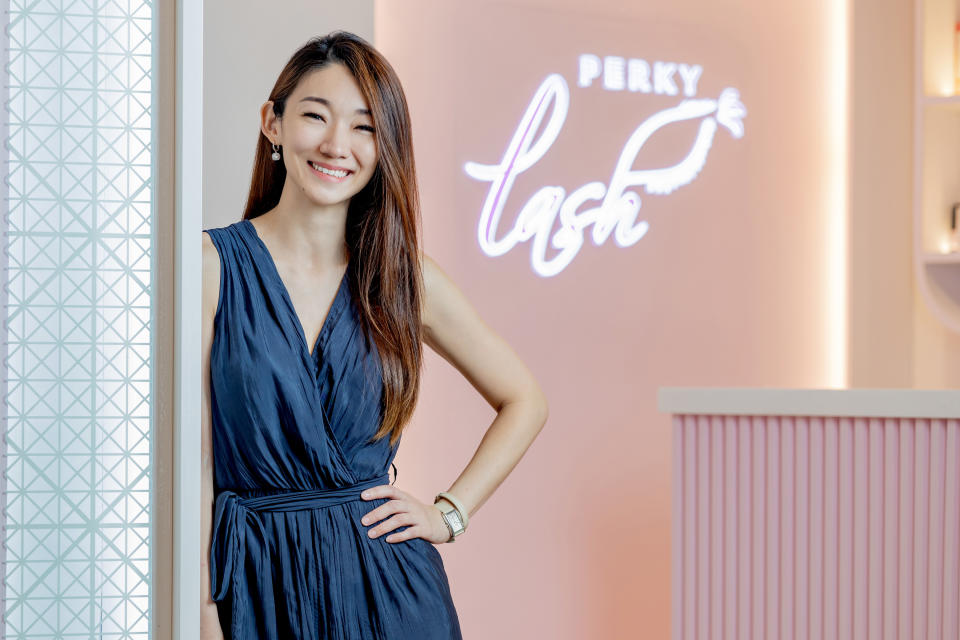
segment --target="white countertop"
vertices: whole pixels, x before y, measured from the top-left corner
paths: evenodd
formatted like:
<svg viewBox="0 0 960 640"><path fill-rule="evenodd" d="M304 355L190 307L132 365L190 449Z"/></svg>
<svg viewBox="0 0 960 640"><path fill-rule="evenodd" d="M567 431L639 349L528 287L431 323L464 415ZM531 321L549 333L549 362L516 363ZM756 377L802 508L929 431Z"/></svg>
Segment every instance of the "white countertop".
<svg viewBox="0 0 960 640"><path fill-rule="evenodd" d="M960 419L960 391L948 390L874 389L853 389L845 390L823 389L735 388L703 388L665 387L658 390L658 406L660 411L673 414L732 415L774 415L842 417L943 418Z"/></svg>

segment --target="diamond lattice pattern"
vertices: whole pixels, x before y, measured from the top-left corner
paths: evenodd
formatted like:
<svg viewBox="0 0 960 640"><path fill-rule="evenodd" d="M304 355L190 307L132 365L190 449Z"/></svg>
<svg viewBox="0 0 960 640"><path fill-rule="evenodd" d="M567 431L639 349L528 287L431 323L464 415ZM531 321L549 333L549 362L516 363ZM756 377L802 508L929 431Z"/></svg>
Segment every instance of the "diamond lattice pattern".
<svg viewBox="0 0 960 640"><path fill-rule="evenodd" d="M149 638L150 563L152 220L152 52L153 2L128 0L9 0L8 202L8 305L6 309L7 359L4 632L6 638Z"/></svg>

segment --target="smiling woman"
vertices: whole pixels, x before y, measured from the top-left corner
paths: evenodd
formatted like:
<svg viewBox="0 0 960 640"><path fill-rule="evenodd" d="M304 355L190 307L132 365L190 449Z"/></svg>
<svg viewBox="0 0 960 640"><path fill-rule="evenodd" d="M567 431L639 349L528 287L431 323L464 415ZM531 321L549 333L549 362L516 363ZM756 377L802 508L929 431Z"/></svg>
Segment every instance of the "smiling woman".
<svg viewBox="0 0 960 640"><path fill-rule="evenodd" d="M366 42L350 33L338 32L309 42L288 61L262 110L253 179L242 220L224 227L207 229L204 238L204 441L203 532L211 547L203 555L206 605L200 637L240 639L321 638L413 640L457 640L462 634L442 558L433 545L452 541L465 530L471 516L510 472L544 424L547 409L537 383L507 344L490 330L434 262L419 248L419 208L409 115L401 85L390 65ZM424 341L456 365L499 413L473 460L449 490L424 503L390 482L389 470L418 399Z"/></svg>
<svg viewBox="0 0 960 640"><path fill-rule="evenodd" d="M324 182L343 183L348 181L353 184L346 197L353 197L370 179L377 162L375 130L372 124L372 114L360 88L350 71L343 63L332 62L304 75L288 99L266 101L261 109L262 133L274 149L283 149L280 153L284 166L297 168L287 173L294 184L308 190L309 177L319 178ZM285 102L292 102L295 118L282 118L285 112ZM317 157L318 151L332 160L326 162ZM317 203L329 202L329 197L315 199ZM337 192L335 198L344 198L343 192ZM279 159L272 153L271 160L275 162Z"/></svg>

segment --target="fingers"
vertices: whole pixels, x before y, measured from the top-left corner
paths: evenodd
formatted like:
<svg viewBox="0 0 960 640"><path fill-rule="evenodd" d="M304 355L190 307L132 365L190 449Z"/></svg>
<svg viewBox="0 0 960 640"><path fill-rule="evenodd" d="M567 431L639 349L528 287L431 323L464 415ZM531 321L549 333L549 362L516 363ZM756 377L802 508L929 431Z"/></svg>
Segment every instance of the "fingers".
<svg viewBox="0 0 960 640"><path fill-rule="evenodd" d="M360 496L365 500L388 499L389 501L370 511L361 518L361 523L368 526L380 522L377 526L372 527L367 531L369 538L375 538L403 526L409 526L415 524L409 512L411 506L406 502L407 495L392 485L381 485L364 491ZM399 532L385 539L389 542L395 542L403 540L413 536L403 536L403 532ZM389 516L393 516L388 519L384 521Z"/></svg>
<svg viewBox="0 0 960 640"><path fill-rule="evenodd" d="M392 531L398 527L407 526L406 530L389 535L386 539L387 542L394 542L407 539L413 535L407 534L415 523L411 515L406 512L400 512L376 526L369 529L368 534L369 538L374 538Z"/></svg>
<svg viewBox="0 0 960 640"><path fill-rule="evenodd" d="M416 531L415 527L411 525L406 528L402 531L397 532L390 535L384 539L389 543L393 543L400 542L411 539L415 537L421 537L414 531Z"/></svg>
<svg viewBox="0 0 960 640"><path fill-rule="evenodd" d="M365 525L370 525L376 523L393 514L400 513L408 510L406 505L401 500L391 500L385 503L365 514L361 519L361 523Z"/></svg>
<svg viewBox="0 0 960 640"><path fill-rule="evenodd" d="M361 498L365 500L388 499L388 502L382 504L362 516L361 523L366 526L378 523L367 531L369 538L376 538L403 526L403 531L398 531L384 538L389 543L399 542L420 536L420 532L426 527L429 531L429 522L422 522L426 516L422 512L426 507L401 490L392 485L381 485L361 492Z"/></svg>
<svg viewBox="0 0 960 640"><path fill-rule="evenodd" d="M384 485L379 485L365 490L360 494L362 499L367 500L378 498L396 498L401 496L402 492L394 486L389 484Z"/></svg>

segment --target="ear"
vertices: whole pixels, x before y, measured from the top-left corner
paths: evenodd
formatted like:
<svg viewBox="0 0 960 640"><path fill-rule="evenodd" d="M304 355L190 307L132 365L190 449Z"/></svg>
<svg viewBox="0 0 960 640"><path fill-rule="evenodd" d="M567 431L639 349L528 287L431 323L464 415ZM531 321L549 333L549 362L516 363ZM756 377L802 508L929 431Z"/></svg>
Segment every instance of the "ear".
<svg viewBox="0 0 960 640"><path fill-rule="evenodd" d="M260 107L261 131L271 143L279 144L279 139L281 136L281 120L275 114L273 110L273 101L267 101Z"/></svg>

